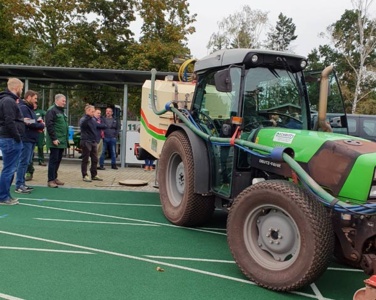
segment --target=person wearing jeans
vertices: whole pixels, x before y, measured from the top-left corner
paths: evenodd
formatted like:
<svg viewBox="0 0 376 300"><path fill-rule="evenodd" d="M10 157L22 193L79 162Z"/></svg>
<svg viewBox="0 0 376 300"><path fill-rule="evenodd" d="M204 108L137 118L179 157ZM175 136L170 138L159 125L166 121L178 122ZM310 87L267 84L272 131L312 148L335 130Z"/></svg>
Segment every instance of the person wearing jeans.
<svg viewBox="0 0 376 300"><path fill-rule="evenodd" d="M109 151L109 152L111 160L111 168L114 169L118 169L116 165L116 145L117 141L116 138L106 138L106 136L103 140L103 147L102 154L100 158L100 167L99 169L103 170L104 168L104 162L107 148Z"/></svg>
<svg viewBox="0 0 376 300"><path fill-rule="evenodd" d="M23 82L16 78L10 78L7 83L7 90L0 93L0 149L2 153L3 168L0 177L0 205L14 205L19 203L18 200L13 198L10 193L10 187L13 181L15 172L18 164L22 148L22 142L21 138L24 133L25 127L24 120L18 105L23 89Z"/></svg>
<svg viewBox="0 0 376 300"><path fill-rule="evenodd" d="M147 171L151 171L153 170L154 160L149 159L145 159L145 163L144 170Z"/></svg>
<svg viewBox="0 0 376 300"><path fill-rule="evenodd" d="M0 204L10 204L14 200L10 194L10 187L13 181L15 173L22 149L22 141L16 141L12 138L0 138L0 149L2 153L3 168L0 177ZM18 203L18 201L15 201L14 205Z"/></svg>
<svg viewBox="0 0 376 300"><path fill-rule="evenodd" d="M107 108L106 111L106 116L103 120L106 127L104 130L103 149L102 154L100 158L100 167L97 169L104 170L104 164L105 156L107 148L109 149L111 160L111 168L114 169L118 169L116 165L116 149L117 137L119 133L119 125L115 118L113 118L113 112L112 108Z"/></svg>
<svg viewBox="0 0 376 300"><path fill-rule="evenodd" d="M32 161L34 152L35 145L38 139L39 131L44 129L44 123L38 122L34 110L37 106L37 98L38 96L36 92L29 89L25 94L25 99L20 101L19 106L21 112L24 118L25 123L26 123L24 136L23 134L22 138L23 146L17 171L16 184L15 193L28 194L34 189L25 184L25 175L27 171L29 165Z"/></svg>

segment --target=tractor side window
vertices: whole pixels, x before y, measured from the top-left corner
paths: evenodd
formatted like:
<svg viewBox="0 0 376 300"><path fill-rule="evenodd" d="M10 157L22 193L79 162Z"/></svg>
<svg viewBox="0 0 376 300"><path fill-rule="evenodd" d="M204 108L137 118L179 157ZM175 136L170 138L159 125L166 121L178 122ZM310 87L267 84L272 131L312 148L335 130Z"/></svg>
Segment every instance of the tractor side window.
<svg viewBox="0 0 376 300"><path fill-rule="evenodd" d="M231 116L236 115L238 110L238 98L240 90L241 75L240 68L231 68L230 73L231 74L232 88L231 92L221 92L216 89L214 79L215 72L208 73L200 77L200 89L197 91L202 99L197 99L196 103L200 103L199 107L195 108L197 113L199 121L202 126L203 130L209 134L219 136L222 129L222 125L230 120Z"/></svg>
<svg viewBox="0 0 376 300"><path fill-rule="evenodd" d="M240 91L241 75L241 69L237 67L230 68L231 84L231 91L227 92L221 92L216 89L214 78L216 72L212 72L199 75L199 85L196 94L196 98L194 110L196 120L203 132L215 136L226 138L231 137L232 133L230 122L231 116L238 114L238 107ZM209 148L212 159L212 174L213 190L227 197L230 195L234 160L234 147L224 144L212 143Z"/></svg>

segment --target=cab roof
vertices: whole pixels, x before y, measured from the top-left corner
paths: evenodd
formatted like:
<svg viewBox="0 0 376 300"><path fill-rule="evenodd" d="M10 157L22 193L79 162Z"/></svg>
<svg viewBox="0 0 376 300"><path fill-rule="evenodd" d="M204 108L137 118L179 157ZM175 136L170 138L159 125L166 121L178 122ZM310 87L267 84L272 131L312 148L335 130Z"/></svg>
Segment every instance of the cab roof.
<svg viewBox="0 0 376 300"><path fill-rule="evenodd" d="M271 63L269 60L266 62L265 58L273 58L276 62L278 57L283 57L290 61L292 60L296 62L299 62L307 59L303 56L297 55L292 53L276 51L256 49L240 48L235 49L225 49L217 51L197 61L195 65L194 71L197 72L208 69L215 68L219 68L225 66L244 64L248 64L249 66L251 56L252 57L255 53L263 59L257 64L264 63L264 62L269 64ZM293 68L294 66L297 64L293 64ZM293 71L299 71L298 69Z"/></svg>

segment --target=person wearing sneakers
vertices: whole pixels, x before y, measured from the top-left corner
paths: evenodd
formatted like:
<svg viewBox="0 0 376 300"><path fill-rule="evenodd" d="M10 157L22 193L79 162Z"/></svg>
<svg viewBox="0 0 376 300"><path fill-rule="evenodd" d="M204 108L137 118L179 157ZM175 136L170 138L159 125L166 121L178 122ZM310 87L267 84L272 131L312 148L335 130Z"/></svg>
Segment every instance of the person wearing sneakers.
<svg viewBox="0 0 376 300"><path fill-rule="evenodd" d="M85 114L79 121L81 133L80 145L82 152L81 170L83 179L83 181L87 182L91 182L93 180L101 181L104 180L97 176L97 166L98 162L97 145L97 139L98 131L97 126L98 124L94 118L95 108L91 105L87 105L85 108ZM87 171L89 159L90 156L91 163L90 170L91 178L88 176Z"/></svg>
<svg viewBox="0 0 376 300"><path fill-rule="evenodd" d="M111 159L111 168L114 169L118 169L117 165L116 164L116 148L117 138L120 130L119 125L115 118L113 118L113 109L111 108L106 108L106 115L104 119L104 123L107 127L108 128L104 129L103 150L100 157L100 167L97 169L104 170L104 164L107 147L109 151Z"/></svg>
<svg viewBox="0 0 376 300"><path fill-rule="evenodd" d="M21 138L24 133L25 127L24 120L18 105L22 92L24 86L23 82L16 78L10 78L7 83L7 89L3 92L0 93L0 149L2 153L3 168L0 177L0 205L14 205L19 203L17 199L11 198L10 189L22 150L22 142Z"/></svg>
<svg viewBox="0 0 376 300"><path fill-rule="evenodd" d="M66 97L62 94L55 94L55 103L48 109L45 117L46 123L47 132L46 139L46 146L50 149L50 153L48 167L48 187L56 188L60 185L64 185L64 183L58 179L58 171L62 158L64 150L70 145L68 140L69 136L69 129L67 121L67 117L64 111L66 103Z"/></svg>
<svg viewBox="0 0 376 300"><path fill-rule="evenodd" d="M154 160L150 159L145 159L145 163L144 170L147 171L151 171L153 170Z"/></svg>
<svg viewBox="0 0 376 300"><path fill-rule="evenodd" d="M45 123L37 122L37 118L33 108L36 106L38 95L34 90L29 90L25 93L24 100L20 100L19 108L24 118L26 126L25 127L25 134L21 137L23 144L19 164L17 168L15 190L16 193L24 194L28 194L34 189L25 184L25 176L28 166L33 158L33 154L36 143L38 139L39 131L44 129Z"/></svg>
<svg viewBox="0 0 376 300"><path fill-rule="evenodd" d="M25 176L25 181L30 181L33 179L33 175L35 171L34 164L33 165L34 153L34 149L33 151L33 157L27 168L27 170ZM37 120L37 122L45 124L44 123L44 119L42 119L40 113L37 112L37 102L35 102L34 106L34 110ZM41 131L44 132L44 128L43 130L39 130L38 142L36 143L40 144L39 143ZM38 160L39 158L39 145L38 146ZM42 166L46 166L45 162ZM43 160L44 162L44 158L43 156ZM44 137L44 134L43 135Z"/></svg>

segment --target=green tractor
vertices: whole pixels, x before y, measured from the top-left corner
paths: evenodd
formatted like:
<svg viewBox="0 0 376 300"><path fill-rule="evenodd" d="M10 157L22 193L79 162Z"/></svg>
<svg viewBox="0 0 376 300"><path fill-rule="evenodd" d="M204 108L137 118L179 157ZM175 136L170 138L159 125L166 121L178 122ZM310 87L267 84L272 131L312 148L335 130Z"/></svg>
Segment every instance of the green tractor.
<svg viewBox="0 0 376 300"><path fill-rule="evenodd" d="M179 226L197 226L210 220L216 206L228 211L227 236L230 250L241 271L251 280L263 287L277 291L296 290L315 281L325 271L333 256L342 262L363 269L368 275L376 271L376 143L349 136L343 103L332 67L328 67L320 74L303 72L308 62L304 57L288 53L247 49L219 50L194 64L194 90L189 101L187 92L184 104L176 98L160 99L155 92L155 71L153 69L150 92L147 96L148 109L161 118L168 113L169 125L163 130L158 131L158 122L147 120L147 113L143 113L141 133L149 136L142 148L156 150L151 155L158 159L158 181L163 212L169 221ZM334 113L338 117L327 121L327 113ZM156 108L161 101L167 102L162 109ZM172 82L176 96L178 84ZM156 147L162 141L163 147Z"/></svg>

